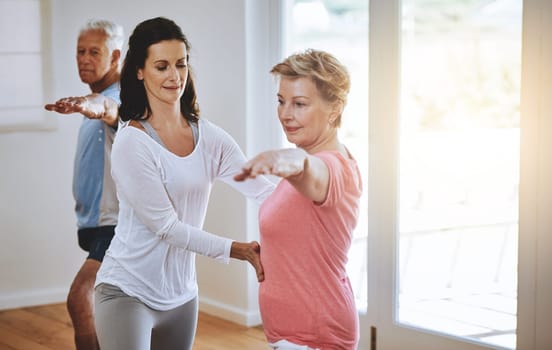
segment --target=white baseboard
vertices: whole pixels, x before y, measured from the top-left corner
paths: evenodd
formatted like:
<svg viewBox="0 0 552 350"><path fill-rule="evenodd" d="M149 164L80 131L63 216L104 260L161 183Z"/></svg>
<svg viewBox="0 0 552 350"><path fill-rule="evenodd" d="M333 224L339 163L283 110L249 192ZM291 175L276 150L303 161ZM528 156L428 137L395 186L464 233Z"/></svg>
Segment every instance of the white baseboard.
<svg viewBox="0 0 552 350"><path fill-rule="evenodd" d="M38 290L22 291L15 293L0 293L0 310L41 305L56 303L65 302L67 296L68 290L67 288L53 288L49 289L42 289Z"/></svg>
<svg viewBox="0 0 552 350"><path fill-rule="evenodd" d="M65 302L68 292L67 288L54 288L50 289L45 289L28 291L24 291L16 293L6 293L0 294L0 310L49 304ZM262 324L259 310L249 311L219 302L215 300L203 297L200 297L199 304L200 311L204 312L247 327L252 327Z"/></svg>
<svg viewBox="0 0 552 350"><path fill-rule="evenodd" d="M204 297L199 297L199 308L202 312L248 327L253 327L262 324L259 310L249 311L229 305Z"/></svg>

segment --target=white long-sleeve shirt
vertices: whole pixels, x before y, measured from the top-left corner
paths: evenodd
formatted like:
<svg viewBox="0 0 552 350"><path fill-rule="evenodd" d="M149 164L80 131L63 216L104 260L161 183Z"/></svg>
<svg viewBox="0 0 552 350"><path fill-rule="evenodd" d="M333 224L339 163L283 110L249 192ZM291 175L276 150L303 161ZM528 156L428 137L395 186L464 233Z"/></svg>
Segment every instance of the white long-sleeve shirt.
<svg viewBox="0 0 552 350"><path fill-rule="evenodd" d="M202 230L212 185L217 178L227 183L248 197L261 202L274 190L274 185L263 177L238 183L232 179L247 160L235 141L225 131L204 119L199 119L199 138L192 153L182 158L167 150L143 131L131 126L125 126L119 130L113 145L112 156L112 174L115 181L119 203L119 216L114 237L98 272L95 285L106 283L117 286L128 295L136 297L150 307L159 310L167 310L183 304L197 296L195 254L198 253L228 263L232 240L214 235Z"/></svg>

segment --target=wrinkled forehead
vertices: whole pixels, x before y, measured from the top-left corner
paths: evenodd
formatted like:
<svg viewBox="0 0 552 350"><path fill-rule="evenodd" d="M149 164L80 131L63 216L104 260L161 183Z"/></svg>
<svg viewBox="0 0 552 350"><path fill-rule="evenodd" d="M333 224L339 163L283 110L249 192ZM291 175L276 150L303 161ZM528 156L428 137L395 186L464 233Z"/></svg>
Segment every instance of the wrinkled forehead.
<svg viewBox="0 0 552 350"><path fill-rule="evenodd" d="M303 95L308 96L318 95L318 90L316 85L312 78L307 76L289 76L283 75L278 77L279 85L279 93L282 94Z"/></svg>
<svg viewBox="0 0 552 350"><path fill-rule="evenodd" d="M79 46L83 46L90 47L88 46L106 47L107 35L103 30L97 29L93 29L84 31L79 34L77 45Z"/></svg>

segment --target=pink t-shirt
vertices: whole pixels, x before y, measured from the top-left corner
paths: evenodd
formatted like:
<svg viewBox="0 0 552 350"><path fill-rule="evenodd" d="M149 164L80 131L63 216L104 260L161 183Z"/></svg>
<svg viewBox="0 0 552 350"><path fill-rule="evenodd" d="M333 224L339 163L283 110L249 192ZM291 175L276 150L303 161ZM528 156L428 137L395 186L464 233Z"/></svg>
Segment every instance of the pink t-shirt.
<svg viewBox="0 0 552 350"><path fill-rule="evenodd" d="M351 243L353 230L357 222L360 196L362 191L361 177L355 160L345 158L338 152L326 152L315 154L328 166L330 175L329 190L326 200L319 205L301 195L287 180L282 180L274 192L261 206L259 216L261 236L261 257L265 273L265 281L260 284L259 301L264 330L269 343L284 339L294 343L322 349L356 349L358 338L358 317L351 286L346 271L347 256Z"/></svg>

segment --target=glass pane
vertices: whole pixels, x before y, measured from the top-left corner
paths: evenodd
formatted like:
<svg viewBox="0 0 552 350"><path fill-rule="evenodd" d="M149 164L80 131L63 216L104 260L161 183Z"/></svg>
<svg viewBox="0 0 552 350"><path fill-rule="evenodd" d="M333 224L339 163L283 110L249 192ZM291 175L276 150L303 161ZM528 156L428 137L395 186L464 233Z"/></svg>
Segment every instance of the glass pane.
<svg viewBox="0 0 552 350"><path fill-rule="evenodd" d="M354 239L349 255L348 271L355 294L357 307L361 310L366 310L367 304L367 271L366 267L367 239L367 194L368 159L367 155L368 143L368 106L367 102L368 90L368 0L340 0L306 1L296 0L290 2L288 16L285 55L311 48L327 51L334 55L348 68L351 78L351 89L343 116L340 132L340 139L355 156L362 174L364 191L361 201L359 222L354 234Z"/></svg>
<svg viewBox="0 0 552 350"><path fill-rule="evenodd" d="M400 323L506 348L514 349L516 344L518 179L519 169L519 121L522 0L402 0L402 8L400 154L400 177L398 269L398 307L396 315Z"/></svg>

